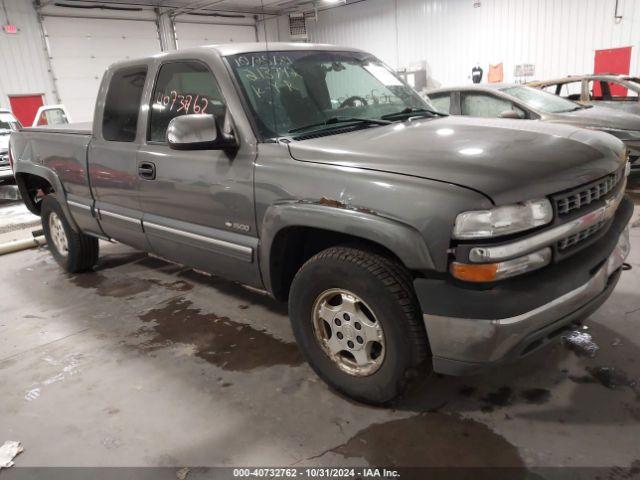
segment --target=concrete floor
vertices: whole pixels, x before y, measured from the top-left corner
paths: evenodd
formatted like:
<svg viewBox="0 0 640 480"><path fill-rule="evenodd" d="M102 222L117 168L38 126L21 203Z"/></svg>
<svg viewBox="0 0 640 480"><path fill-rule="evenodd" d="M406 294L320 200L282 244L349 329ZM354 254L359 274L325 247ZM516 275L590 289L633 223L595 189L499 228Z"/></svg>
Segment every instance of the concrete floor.
<svg viewBox="0 0 640 480"><path fill-rule="evenodd" d="M2 244L30 237L31 231L41 228L40 218L31 213L22 202L13 200L19 200L19 194L15 185L0 185L0 244Z"/></svg>
<svg viewBox="0 0 640 480"><path fill-rule="evenodd" d="M16 460L17 466L200 466L287 465L572 466L610 467L607 478L625 478L616 467L640 466L640 226L637 208L632 233L631 271L625 272L611 299L585 322L600 349L592 359L557 344L518 363L483 375L464 378L437 377L419 382L393 410L358 405L330 391L302 360L292 338L285 307L261 293L146 256L121 245L103 243L101 261L93 274L73 275L63 274L44 247L0 257L2 304L0 320L0 440L20 440L26 449Z"/></svg>

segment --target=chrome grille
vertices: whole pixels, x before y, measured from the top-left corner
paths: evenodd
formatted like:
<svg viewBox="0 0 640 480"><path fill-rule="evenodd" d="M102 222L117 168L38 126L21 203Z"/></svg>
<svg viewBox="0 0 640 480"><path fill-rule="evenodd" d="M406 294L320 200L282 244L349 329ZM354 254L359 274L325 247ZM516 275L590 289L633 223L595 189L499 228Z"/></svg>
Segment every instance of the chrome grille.
<svg viewBox="0 0 640 480"><path fill-rule="evenodd" d="M569 248L581 242L590 237L604 227L608 220L603 220L586 229L574 234L564 238L557 242L557 246L559 251L564 251Z"/></svg>
<svg viewBox="0 0 640 480"><path fill-rule="evenodd" d="M602 198L612 191L617 185L624 175L624 170L620 170L596 181L565 194L556 197L555 202L558 214L560 216L565 215L573 211L578 210Z"/></svg>

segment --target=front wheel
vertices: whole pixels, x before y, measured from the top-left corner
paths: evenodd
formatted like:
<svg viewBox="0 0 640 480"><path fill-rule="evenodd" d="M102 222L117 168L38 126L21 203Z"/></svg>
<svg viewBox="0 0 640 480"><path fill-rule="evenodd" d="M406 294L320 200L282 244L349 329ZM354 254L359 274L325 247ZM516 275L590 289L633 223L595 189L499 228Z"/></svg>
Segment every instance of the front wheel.
<svg viewBox="0 0 640 480"><path fill-rule="evenodd" d="M58 264L68 272L73 273L89 270L97 263L99 254L99 246L97 238L74 232L64 214L56 198L52 195L46 195L42 201L41 217L44 234L51 252Z"/></svg>
<svg viewBox="0 0 640 480"><path fill-rule="evenodd" d="M409 274L398 262L378 254L352 247L332 247L317 254L304 264L294 278L289 299L289 310L294 334L308 362L320 377L335 389L359 401L376 404L385 404L402 394L411 376L429 355L428 343Z"/></svg>

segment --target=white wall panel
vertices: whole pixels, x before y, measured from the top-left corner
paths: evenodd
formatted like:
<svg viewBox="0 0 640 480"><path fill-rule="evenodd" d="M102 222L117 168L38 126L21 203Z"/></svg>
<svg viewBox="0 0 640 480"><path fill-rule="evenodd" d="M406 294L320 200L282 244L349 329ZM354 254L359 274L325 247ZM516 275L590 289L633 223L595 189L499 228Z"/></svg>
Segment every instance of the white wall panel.
<svg viewBox="0 0 640 480"><path fill-rule="evenodd" d="M317 23L313 20L307 20L307 28L311 41L318 43L328 43L360 48L374 53L385 62L392 66L397 66L398 52L396 40L396 12L394 0L371 0L343 7L334 8L319 12L319 18Z"/></svg>
<svg viewBox="0 0 640 480"><path fill-rule="evenodd" d="M220 43L241 42L256 42L256 30L254 26L227 24L213 24L182 22L176 22L175 26L178 48L186 48L204 45Z"/></svg>
<svg viewBox="0 0 640 480"><path fill-rule="evenodd" d="M257 27L259 41L278 42L289 42L289 25L287 16L279 16L277 17L270 17L258 22Z"/></svg>
<svg viewBox="0 0 640 480"><path fill-rule="evenodd" d="M9 35L0 30L0 58L2 62L2 68L0 68L0 107L9 108L8 96L26 94L45 94L45 100L49 103L54 103L56 99L53 93L52 83L49 76L43 42L36 14L31 2L22 0L5 0L10 22L19 28L19 32L13 35ZM2 10L0 10L0 18L3 24L7 23Z"/></svg>
<svg viewBox="0 0 640 480"><path fill-rule="evenodd" d="M147 56L161 51L155 22L144 20L124 20L85 18L44 17L44 25L50 45L52 64L56 79L59 93L63 102L68 109L74 121L80 122L92 120L95 100L101 79L106 68L117 61Z"/></svg>
<svg viewBox="0 0 640 480"><path fill-rule="evenodd" d="M318 21L307 20L311 41L358 47L372 52L394 67L401 68L423 60L427 62L435 78L444 84L468 83L471 69L477 60L487 73L489 63L504 63L505 81L514 81L513 73L515 65L523 63L536 64L536 78L544 78L593 72L594 50L598 49L633 46L631 72L638 74L640 62L640 0L619 0L619 12L624 17L620 23L614 20L615 0L481 0L480 8L474 8L472 0L368 0L319 12Z"/></svg>

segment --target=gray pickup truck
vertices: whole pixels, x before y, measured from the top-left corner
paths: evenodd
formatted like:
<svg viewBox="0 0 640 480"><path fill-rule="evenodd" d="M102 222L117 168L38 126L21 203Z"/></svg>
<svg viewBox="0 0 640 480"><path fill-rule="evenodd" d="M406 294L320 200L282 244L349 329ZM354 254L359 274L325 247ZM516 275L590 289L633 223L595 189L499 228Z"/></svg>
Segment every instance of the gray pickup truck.
<svg viewBox="0 0 640 480"><path fill-rule="evenodd" d="M25 129L11 135L10 149L17 183L28 208L40 216L53 257L69 272L89 271L98 261L98 239L110 239L269 292L277 299L287 301L294 335L309 364L330 386L358 400L383 404L397 397L420 370L457 375L471 373L528 355L561 335L568 326L595 311L613 291L629 248L627 227L634 205L624 194L628 167L624 145L612 136L573 127L530 122L449 117L437 112L378 59L363 51L332 46L275 43L219 45L184 50L116 64L107 70L99 91L93 125Z"/></svg>

